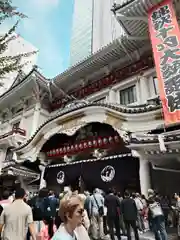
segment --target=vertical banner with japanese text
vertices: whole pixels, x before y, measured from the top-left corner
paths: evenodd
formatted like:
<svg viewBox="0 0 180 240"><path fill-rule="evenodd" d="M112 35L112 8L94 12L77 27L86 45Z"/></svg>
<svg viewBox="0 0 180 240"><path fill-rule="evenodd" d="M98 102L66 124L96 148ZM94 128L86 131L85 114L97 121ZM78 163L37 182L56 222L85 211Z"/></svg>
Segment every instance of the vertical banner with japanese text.
<svg viewBox="0 0 180 240"><path fill-rule="evenodd" d="M172 0L164 0L163 2L157 5L151 9L148 13L149 30L153 51L158 81L160 93L160 97L162 102L164 117L166 124L180 122L180 32L174 9Z"/></svg>

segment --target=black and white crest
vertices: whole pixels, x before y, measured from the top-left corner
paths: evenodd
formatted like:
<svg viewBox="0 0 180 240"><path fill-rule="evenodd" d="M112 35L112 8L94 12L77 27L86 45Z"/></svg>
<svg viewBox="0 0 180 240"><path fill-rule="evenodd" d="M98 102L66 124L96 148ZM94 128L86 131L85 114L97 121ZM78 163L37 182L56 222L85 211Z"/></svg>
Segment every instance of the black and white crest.
<svg viewBox="0 0 180 240"><path fill-rule="evenodd" d="M57 175L57 180L58 184L63 184L65 179L65 173L62 171L60 171Z"/></svg>
<svg viewBox="0 0 180 240"><path fill-rule="evenodd" d="M111 182L115 176L115 169L111 166L109 165L105 167L101 172L101 179L105 182Z"/></svg>

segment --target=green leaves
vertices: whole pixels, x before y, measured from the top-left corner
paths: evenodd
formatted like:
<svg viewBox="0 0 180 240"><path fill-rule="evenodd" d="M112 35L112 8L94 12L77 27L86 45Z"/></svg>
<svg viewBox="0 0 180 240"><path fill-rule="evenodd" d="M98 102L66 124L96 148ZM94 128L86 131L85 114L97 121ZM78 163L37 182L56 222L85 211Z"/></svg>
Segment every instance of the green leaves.
<svg viewBox="0 0 180 240"><path fill-rule="evenodd" d="M13 6L12 5L12 1L10 0L0 0L0 25L6 20L9 18L13 18L15 15L18 19L14 25L7 31L8 32L0 36L0 78L2 78L7 74L12 72L21 70L22 68L26 66L29 62L22 61L22 58L27 58L32 55L37 53L36 51L24 53L22 53L15 55L11 55L11 53L7 51L10 43L13 41L16 41L17 36L18 37L15 33L16 30L20 20L26 17L24 14L17 11L17 7Z"/></svg>

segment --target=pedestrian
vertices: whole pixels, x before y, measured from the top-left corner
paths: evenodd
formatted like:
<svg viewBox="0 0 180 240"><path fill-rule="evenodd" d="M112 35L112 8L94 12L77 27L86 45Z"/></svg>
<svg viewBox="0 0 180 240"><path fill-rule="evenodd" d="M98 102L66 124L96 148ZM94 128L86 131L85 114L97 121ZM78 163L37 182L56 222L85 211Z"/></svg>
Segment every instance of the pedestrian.
<svg viewBox="0 0 180 240"><path fill-rule="evenodd" d="M118 197L114 195L114 193L112 189L109 189L108 195L105 198L105 205L107 208L107 221L109 229L111 240L115 240L114 228L115 228L117 237L118 239L119 240L121 239L120 230L120 219L119 217L120 213L120 209L121 205L120 201Z"/></svg>
<svg viewBox="0 0 180 240"><path fill-rule="evenodd" d="M95 189L93 193L90 198L89 207L90 218L91 224L91 231L93 239L97 240L98 239L103 239L104 237L103 224L104 206L104 199L102 195L99 190L100 189Z"/></svg>
<svg viewBox="0 0 180 240"><path fill-rule="evenodd" d="M37 239L35 240L50 240L53 236L57 229L54 223L54 221L52 217L45 217L43 220L44 225L41 229L39 234L38 232Z"/></svg>
<svg viewBox="0 0 180 240"><path fill-rule="evenodd" d="M124 218L125 225L127 232L127 236L128 240L131 240L131 226L133 230L134 231L135 239L138 240L139 240L139 236L138 231L136 224L138 213L138 211L134 199L130 198L130 195L128 191L125 191L124 198L121 203L121 211L123 215L123 220Z"/></svg>
<svg viewBox="0 0 180 240"><path fill-rule="evenodd" d="M151 229L154 233L155 237L156 240L167 240L167 234L165 226L165 221L163 212L160 204L155 197L151 196L148 200L149 206L148 217L149 221L149 225Z"/></svg>
<svg viewBox="0 0 180 240"><path fill-rule="evenodd" d="M6 190L3 192L2 199L0 202L0 216L4 208L5 207L11 204L12 202L9 198L10 194L9 191Z"/></svg>
<svg viewBox="0 0 180 240"><path fill-rule="evenodd" d="M144 222L143 215L144 211L143 213L144 208L143 204L140 198L140 195L137 193L132 193L132 197L134 200L135 201L138 212L137 213L137 223L139 230L141 233L144 232L145 227L144 226Z"/></svg>
<svg viewBox="0 0 180 240"><path fill-rule="evenodd" d="M32 211L30 207L24 202L24 198L26 194L24 188L20 188L16 190L15 194L15 198L14 202L4 208L2 213L0 217L0 234L2 231L2 240L22 240L26 239L26 236L28 228L29 227L32 239L35 240L36 238L35 230L33 220Z"/></svg>
<svg viewBox="0 0 180 240"><path fill-rule="evenodd" d="M174 196L174 197L176 200L176 206L174 210L175 210L177 217L177 229L178 239L180 239L180 194L175 193Z"/></svg>
<svg viewBox="0 0 180 240"><path fill-rule="evenodd" d="M84 208L82 202L78 196L74 197L69 196L64 198L60 201L60 205L59 214L63 223L60 226L52 238L52 240L90 240L90 239L86 230L82 224L83 220L83 216Z"/></svg>

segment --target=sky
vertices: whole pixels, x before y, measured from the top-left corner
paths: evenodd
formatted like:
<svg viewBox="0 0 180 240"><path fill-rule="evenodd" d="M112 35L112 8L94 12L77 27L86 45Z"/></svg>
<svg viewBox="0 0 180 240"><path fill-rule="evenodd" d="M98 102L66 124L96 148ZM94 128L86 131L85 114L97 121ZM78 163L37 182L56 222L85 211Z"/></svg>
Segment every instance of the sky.
<svg viewBox="0 0 180 240"><path fill-rule="evenodd" d="M23 38L31 43L37 48L39 49L38 60L37 64L41 72L48 78L52 78L67 69L69 65L69 57L70 43L72 22L73 4L73 0L13 0L13 5L18 7L19 10L29 17L25 19L22 19L16 32L21 35Z"/></svg>

